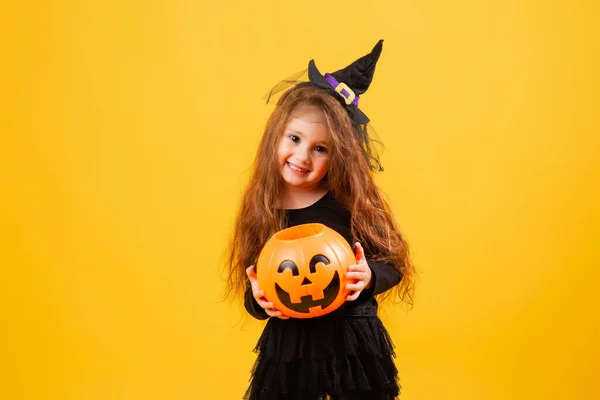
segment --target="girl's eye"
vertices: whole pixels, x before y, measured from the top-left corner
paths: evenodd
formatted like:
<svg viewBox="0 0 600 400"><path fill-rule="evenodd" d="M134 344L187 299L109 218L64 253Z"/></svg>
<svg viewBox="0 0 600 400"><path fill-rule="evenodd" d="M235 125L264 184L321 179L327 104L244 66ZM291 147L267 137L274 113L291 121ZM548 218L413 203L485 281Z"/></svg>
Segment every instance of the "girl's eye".
<svg viewBox="0 0 600 400"><path fill-rule="evenodd" d="M298 136L291 134L287 136L294 142L297 143L301 140L300 139Z"/></svg>
<svg viewBox="0 0 600 400"><path fill-rule="evenodd" d="M326 148L322 146L318 146L314 149L318 152L323 153L327 153L327 148Z"/></svg>

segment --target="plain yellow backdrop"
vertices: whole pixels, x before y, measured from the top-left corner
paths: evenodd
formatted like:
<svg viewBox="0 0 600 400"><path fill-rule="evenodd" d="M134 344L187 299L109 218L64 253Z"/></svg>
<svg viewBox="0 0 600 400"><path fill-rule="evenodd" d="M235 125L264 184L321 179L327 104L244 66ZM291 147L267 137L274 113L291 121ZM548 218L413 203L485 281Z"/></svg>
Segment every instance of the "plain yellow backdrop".
<svg viewBox="0 0 600 400"><path fill-rule="evenodd" d="M591 2L438 0L416 1L161 1L107 1L5 2L2 8L2 104L0 152L0 246L2 325L0 392L1 399L239 399L245 391L262 323L246 318L239 304L219 302L225 286L221 278L221 258L262 129L272 106L264 104L263 95L279 80L303 69L312 57L323 72L340 68L367 52L382 37L385 45L371 89L360 102L385 144L384 172L377 177L409 242L420 275L413 310L387 306L381 314L396 343L404 400L599 399L598 244L600 237L597 42L593 34L597 9Z"/></svg>

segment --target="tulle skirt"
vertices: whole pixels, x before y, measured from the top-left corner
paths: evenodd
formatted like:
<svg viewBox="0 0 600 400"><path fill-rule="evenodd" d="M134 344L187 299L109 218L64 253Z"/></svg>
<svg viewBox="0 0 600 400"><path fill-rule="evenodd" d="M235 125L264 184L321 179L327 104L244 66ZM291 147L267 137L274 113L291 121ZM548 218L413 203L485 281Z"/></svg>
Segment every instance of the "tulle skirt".
<svg viewBox="0 0 600 400"><path fill-rule="evenodd" d="M258 355L251 373L250 385L244 397L245 400L379 400L392 400L398 398L400 391L397 370L394 363L394 346L388 333L380 320L377 316L350 317L339 313L333 313L325 316L311 319L296 319L282 320L278 318L270 318L254 350Z"/></svg>

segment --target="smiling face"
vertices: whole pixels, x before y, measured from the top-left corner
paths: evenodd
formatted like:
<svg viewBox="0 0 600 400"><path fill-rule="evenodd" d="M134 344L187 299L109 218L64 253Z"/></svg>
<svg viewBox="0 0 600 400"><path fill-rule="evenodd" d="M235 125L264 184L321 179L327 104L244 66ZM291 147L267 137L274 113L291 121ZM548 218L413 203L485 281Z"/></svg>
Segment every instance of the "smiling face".
<svg viewBox="0 0 600 400"><path fill-rule="evenodd" d="M319 187L328 170L329 164L329 151L331 144L331 135L327 126L326 118L322 111L313 106L299 106L290 114L290 119L284 130L277 149L277 161L279 170L288 190L301 191L312 191Z"/></svg>

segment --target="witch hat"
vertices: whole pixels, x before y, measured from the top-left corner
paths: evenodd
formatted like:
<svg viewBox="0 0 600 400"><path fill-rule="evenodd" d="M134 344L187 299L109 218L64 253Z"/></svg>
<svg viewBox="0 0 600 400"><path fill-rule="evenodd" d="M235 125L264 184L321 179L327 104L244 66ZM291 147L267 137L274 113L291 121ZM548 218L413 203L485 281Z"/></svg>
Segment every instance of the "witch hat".
<svg viewBox="0 0 600 400"><path fill-rule="evenodd" d="M313 60L309 60L308 71L308 77L310 82L314 85L326 90L333 96L337 97L340 101L347 109L352 120L359 125L367 124L370 120L358 107L359 96L367 91L372 81L376 65L382 50L383 40L379 40L370 53L356 60L346 67L330 74L321 74Z"/></svg>

